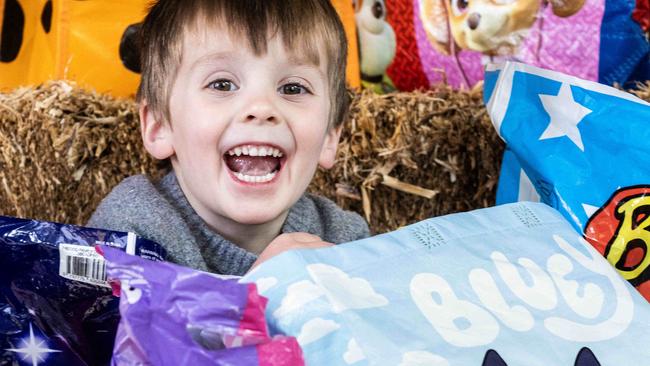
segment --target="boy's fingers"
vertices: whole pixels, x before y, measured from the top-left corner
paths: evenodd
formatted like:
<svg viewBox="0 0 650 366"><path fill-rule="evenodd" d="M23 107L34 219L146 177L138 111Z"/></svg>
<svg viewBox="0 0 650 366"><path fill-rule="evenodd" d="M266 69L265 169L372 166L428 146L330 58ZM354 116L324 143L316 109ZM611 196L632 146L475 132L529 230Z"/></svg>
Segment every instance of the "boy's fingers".
<svg viewBox="0 0 650 366"><path fill-rule="evenodd" d="M297 232L293 233L284 234L280 235L276 240L279 239L283 240L286 239L289 241L302 243L319 242L323 240L315 235L303 232Z"/></svg>
<svg viewBox="0 0 650 366"><path fill-rule="evenodd" d="M295 233L281 234L276 238L268 245L266 250L270 248L273 248L282 247L280 248L300 246L311 243L317 242L321 242L323 240L319 237L308 233L299 232L301 233Z"/></svg>
<svg viewBox="0 0 650 366"><path fill-rule="evenodd" d="M276 254L286 250L304 248L314 248L332 246L332 243L326 242L317 236L306 234L305 236L301 235L287 235L286 237L278 238L272 242L267 247L262 253L267 252Z"/></svg>
<svg viewBox="0 0 650 366"><path fill-rule="evenodd" d="M306 233L290 233L280 235L267 246L258 257L258 258L252 266L251 269L270 258L288 250L297 249L313 249L333 246L334 244L324 241L318 236Z"/></svg>

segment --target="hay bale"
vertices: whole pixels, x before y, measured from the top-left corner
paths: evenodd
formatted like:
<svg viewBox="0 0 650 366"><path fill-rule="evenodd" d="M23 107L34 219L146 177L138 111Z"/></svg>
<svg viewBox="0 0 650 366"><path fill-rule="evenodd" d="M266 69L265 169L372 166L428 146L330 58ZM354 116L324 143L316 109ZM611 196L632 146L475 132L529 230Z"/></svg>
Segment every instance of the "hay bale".
<svg viewBox="0 0 650 366"><path fill-rule="evenodd" d="M0 94L0 200L1 214L6 215L69 223L81 224L86 221L101 199L120 181L128 175L147 172L156 174L158 166L144 151L139 138L139 125L136 106L132 101L114 99L108 96L81 90L64 81L58 81L34 88L19 88L8 94Z"/></svg>
<svg viewBox="0 0 650 366"><path fill-rule="evenodd" d="M339 148L337 165L329 172L318 171L311 189L334 199L342 207L363 213L375 233L385 232L433 216L491 206L495 200L495 192L504 144L496 134L484 107L480 88L470 91L455 91L446 86L432 91L377 95L367 91L356 96Z"/></svg>
<svg viewBox="0 0 650 366"><path fill-rule="evenodd" d="M503 145L494 131L482 103L481 90L457 91L442 87L433 91L377 95L367 91L355 95L339 148L337 163L331 171L318 171L310 190L328 196L344 208L354 210L367 217L374 233L385 232L429 217L493 205ZM67 82L57 81L34 88L20 88L0 96L0 214L83 225L103 197L125 177L135 174L162 175L166 167L150 158L143 149L140 138L136 104L130 100L120 100L79 89ZM650 84L644 84L635 93L650 101Z"/></svg>

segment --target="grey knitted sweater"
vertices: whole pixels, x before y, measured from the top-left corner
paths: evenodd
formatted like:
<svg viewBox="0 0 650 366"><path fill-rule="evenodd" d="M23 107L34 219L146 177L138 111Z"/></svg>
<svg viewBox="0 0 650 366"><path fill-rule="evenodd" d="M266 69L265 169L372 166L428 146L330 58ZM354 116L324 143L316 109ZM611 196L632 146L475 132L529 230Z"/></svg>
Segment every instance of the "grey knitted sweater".
<svg viewBox="0 0 650 366"><path fill-rule="evenodd" d="M221 274L244 275L258 256L239 247L210 229L189 204L177 181L175 174L171 172L156 183L151 182L148 178L142 175L133 176L124 180L107 195L93 214L86 226L119 231L129 231L160 244L168 251L168 261L197 269ZM355 213L344 211L328 199L305 193L290 210L282 229L282 233L303 232L314 234L329 242L337 244L363 238L369 236L369 230L365 221Z"/></svg>

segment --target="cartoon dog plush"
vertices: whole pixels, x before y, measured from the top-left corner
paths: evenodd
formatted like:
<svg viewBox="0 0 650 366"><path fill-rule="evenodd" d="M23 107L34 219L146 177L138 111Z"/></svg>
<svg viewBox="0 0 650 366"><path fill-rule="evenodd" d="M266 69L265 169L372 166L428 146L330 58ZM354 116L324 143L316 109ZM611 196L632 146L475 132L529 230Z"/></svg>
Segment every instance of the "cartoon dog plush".
<svg viewBox="0 0 650 366"><path fill-rule="evenodd" d="M578 12L584 4L585 0L420 0L420 17L428 37L434 47L445 54L454 54L459 49L466 49L478 51L490 56L512 55L535 21L542 6L550 5L554 14L560 17L568 17Z"/></svg>
<svg viewBox="0 0 650 366"><path fill-rule="evenodd" d="M386 70L392 62L395 56L396 50L396 37L393 29L386 20L386 8L384 0L354 0L355 16L359 44L360 62L360 66L362 77L362 84L379 92L383 92L394 90L392 83L386 74Z"/></svg>

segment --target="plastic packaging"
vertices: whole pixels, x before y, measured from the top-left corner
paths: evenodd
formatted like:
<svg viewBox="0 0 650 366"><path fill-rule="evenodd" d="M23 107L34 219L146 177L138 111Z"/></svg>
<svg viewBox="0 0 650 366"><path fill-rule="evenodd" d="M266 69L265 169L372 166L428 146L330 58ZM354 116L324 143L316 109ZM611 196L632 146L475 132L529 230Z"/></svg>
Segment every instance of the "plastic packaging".
<svg viewBox="0 0 650 366"><path fill-rule="evenodd" d="M108 262L108 277L119 281L114 288L121 295L120 310L122 316L116 337L113 361L113 365L203 365L298 366L303 365L301 349L294 338L280 336L270 339L264 313L267 301L257 293L256 285L239 283L236 278L219 278L213 275L169 263L152 262L108 248L104 254Z"/></svg>
<svg viewBox="0 0 650 366"><path fill-rule="evenodd" d="M268 260L244 277L243 281L255 282L269 300L266 314L272 335L278 333L296 336L304 352L306 364L311 366L364 365L436 366L465 365L503 366L508 365L646 365L650 357L650 349L644 345L650 328L650 306L558 212L541 203L518 203L429 219L393 232L354 242L321 249L288 251Z"/></svg>
<svg viewBox="0 0 650 366"><path fill-rule="evenodd" d="M445 82L455 87L470 88L485 78L483 70L486 64L511 60L522 62L610 85L629 83L626 87L634 87L634 80L643 82L650 78L650 46L640 24L631 17L635 8L635 0L542 0L491 1L394 0L385 2L387 19L396 36L396 53L386 75L399 90L409 91ZM374 44L365 45L361 36L359 46L373 49L384 47L384 56L386 52L386 41L376 36ZM362 65L374 60L362 60ZM361 26L358 32L362 36L363 30Z"/></svg>
<svg viewBox="0 0 650 366"><path fill-rule="evenodd" d="M129 233L103 230L34 220L0 217L0 364L21 365L109 365L119 317L118 299L114 297L105 276L105 264L103 259L95 250L94 245L108 246L154 260L162 260L166 254L159 245Z"/></svg>
<svg viewBox="0 0 650 366"><path fill-rule="evenodd" d="M507 144L497 194L497 204L519 201L541 201L557 209L622 275L650 301L650 237L646 228L650 226L650 170L645 163L650 159L650 131L647 127L650 116L650 104L626 92L597 83L519 63L507 63L487 70L485 93L488 112L497 131Z"/></svg>

